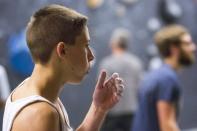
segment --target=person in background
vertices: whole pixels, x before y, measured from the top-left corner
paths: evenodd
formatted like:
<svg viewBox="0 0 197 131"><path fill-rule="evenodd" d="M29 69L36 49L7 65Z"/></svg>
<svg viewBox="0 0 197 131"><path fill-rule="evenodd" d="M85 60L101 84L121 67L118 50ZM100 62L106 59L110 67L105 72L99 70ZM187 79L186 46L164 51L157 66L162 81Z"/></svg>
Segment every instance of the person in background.
<svg viewBox="0 0 197 131"><path fill-rule="evenodd" d="M10 85L8 79L7 73L5 69L1 64L0 66L0 109L3 109L5 105L6 100L8 97L10 93Z"/></svg>
<svg viewBox="0 0 197 131"><path fill-rule="evenodd" d="M143 66L141 60L136 56L128 51L128 48L130 43L129 39L131 36L131 34L127 29L123 28L119 28L115 29L111 37L110 44L110 46L112 54L104 58L101 62L99 69L99 71L103 68L107 70L110 75L114 72L115 72L119 73L122 78L123 78L125 83L125 87L126 87L123 95L119 103L111 109L102 128L103 131L130 131L132 122L133 116L137 108L137 90L138 84L143 74Z"/></svg>
<svg viewBox="0 0 197 131"><path fill-rule="evenodd" d="M180 105L180 101L182 97L182 90L180 82L177 75L177 72L184 67L188 67L193 63L195 59L194 52L196 50L196 46L192 40L190 33L188 32L186 28L180 25L170 25L163 28L156 33L154 37L156 46L158 47L159 52L163 59L163 64L161 67L146 74L143 80L140 85L139 92L139 109L136 114L134 121L133 130L136 131L180 131L177 121L179 115Z"/></svg>

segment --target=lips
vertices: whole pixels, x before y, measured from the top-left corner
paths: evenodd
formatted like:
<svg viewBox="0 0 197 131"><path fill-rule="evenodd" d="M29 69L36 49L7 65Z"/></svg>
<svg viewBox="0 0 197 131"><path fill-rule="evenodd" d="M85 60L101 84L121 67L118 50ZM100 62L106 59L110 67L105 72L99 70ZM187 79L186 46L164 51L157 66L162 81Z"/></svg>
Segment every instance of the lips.
<svg viewBox="0 0 197 131"><path fill-rule="evenodd" d="M87 75L89 73L91 68L90 67L89 65L88 68L86 72Z"/></svg>

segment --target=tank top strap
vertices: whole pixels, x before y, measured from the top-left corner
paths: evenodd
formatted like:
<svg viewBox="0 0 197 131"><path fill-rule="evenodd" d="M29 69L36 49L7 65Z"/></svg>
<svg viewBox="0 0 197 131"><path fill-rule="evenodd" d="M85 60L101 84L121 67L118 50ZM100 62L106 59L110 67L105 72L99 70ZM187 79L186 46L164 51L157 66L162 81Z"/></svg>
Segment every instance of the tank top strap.
<svg viewBox="0 0 197 131"><path fill-rule="evenodd" d="M8 130L10 131L14 120L19 112L21 111L27 106L34 103L39 102L45 102L52 106L57 112L59 116L59 120L60 118L60 114L56 106L51 102L45 98L41 96L37 95L30 96L25 98L22 98L13 102L11 100L11 95L10 95L7 101L6 106L5 105L6 110L4 114L4 115L8 115L9 116L5 116L3 117L8 119L3 122L6 122L5 125L8 125L9 129Z"/></svg>

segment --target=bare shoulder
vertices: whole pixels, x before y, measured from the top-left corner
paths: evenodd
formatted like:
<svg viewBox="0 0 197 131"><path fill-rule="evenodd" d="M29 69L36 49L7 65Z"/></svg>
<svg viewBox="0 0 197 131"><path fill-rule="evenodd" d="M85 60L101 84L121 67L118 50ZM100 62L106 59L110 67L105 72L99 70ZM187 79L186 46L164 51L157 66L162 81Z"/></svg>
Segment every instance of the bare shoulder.
<svg viewBox="0 0 197 131"><path fill-rule="evenodd" d="M21 111L19 113L15 119L12 127L12 131L49 131L59 131L59 116L57 111L52 106L45 102L38 102L31 104L26 107Z"/></svg>

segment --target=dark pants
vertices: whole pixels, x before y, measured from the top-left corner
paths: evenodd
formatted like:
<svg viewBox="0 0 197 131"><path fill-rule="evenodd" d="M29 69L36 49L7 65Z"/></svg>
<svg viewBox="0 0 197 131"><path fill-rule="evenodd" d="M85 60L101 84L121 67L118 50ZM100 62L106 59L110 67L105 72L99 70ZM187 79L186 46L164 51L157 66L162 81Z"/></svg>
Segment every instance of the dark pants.
<svg viewBox="0 0 197 131"><path fill-rule="evenodd" d="M111 114L107 115L105 120L101 129L101 131L131 131L131 130L132 126L131 128L133 118L133 114L116 115L109 115Z"/></svg>

